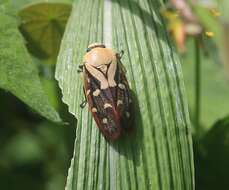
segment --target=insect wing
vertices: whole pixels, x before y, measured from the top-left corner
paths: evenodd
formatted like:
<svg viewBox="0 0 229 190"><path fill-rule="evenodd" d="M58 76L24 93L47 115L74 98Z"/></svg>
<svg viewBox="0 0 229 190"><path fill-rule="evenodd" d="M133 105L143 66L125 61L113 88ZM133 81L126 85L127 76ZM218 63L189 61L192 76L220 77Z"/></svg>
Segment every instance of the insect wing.
<svg viewBox="0 0 229 190"><path fill-rule="evenodd" d="M112 93L115 89L115 87L111 87L104 89L100 89L100 82L89 73L85 67L84 71L84 88L86 97L88 102L89 108L93 115L94 120L96 121L98 127L105 137L109 139L113 140L117 139L120 135L121 134L120 121L120 117L115 108L115 103L113 98Z"/></svg>
<svg viewBox="0 0 229 190"><path fill-rule="evenodd" d="M125 130L130 130L131 126L130 127L131 115L131 109L132 107L130 90L129 86L125 73L125 69L120 60L121 59L116 59L118 60L117 69L115 76L115 80L117 84L116 91L116 104L117 108L116 109L119 115L121 122L121 127Z"/></svg>

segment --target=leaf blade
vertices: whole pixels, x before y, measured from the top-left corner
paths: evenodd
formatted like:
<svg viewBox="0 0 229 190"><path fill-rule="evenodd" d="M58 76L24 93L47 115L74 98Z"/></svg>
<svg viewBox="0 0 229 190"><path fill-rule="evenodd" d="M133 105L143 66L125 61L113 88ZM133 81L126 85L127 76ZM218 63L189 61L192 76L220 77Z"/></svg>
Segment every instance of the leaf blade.
<svg viewBox="0 0 229 190"><path fill-rule="evenodd" d="M98 41L103 41L103 34L102 30L103 22L101 14L103 10L103 1L97 0L92 2L99 7L94 8L90 1L79 2L75 5L63 39L56 70L56 77L62 90L64 102L68 104L70 112L74 114L78 120L75 149L74 163L71 167L73 179L67 183L66 190L85 189L91 187L97 189L194 189L192 146L190 128L190 124L180 66L175 52L170 46L160 15L153 7L158 7L157 3L145 0L140 2L132 1L112 1L112 12L113 44L115 50L125 49L127 53L123 58L123 62L126 67L128 78L135 96L135 136L126 138L113 143L107 142L99 132L87 109L80 110L79 105L83 97L82 88L82 82L76 73L77 67L88 44ZM84 21L78 21L76 30L76 21L79 16L83 17ZM84 12L86 6L88 11ZM88 154L95 151L95 154ZM92 167L88 169L86 165ZM81 31L85 31L82 35Z"/></svg>
<svg viewBox="0 0 229 190"><path fill-rule="evenodd" d="M35 64L33 64L31 58L28 53L24 45L23 39L20 33L17 28L17 21L16 17L11 14L11 12L6 12L8 11L4 4L2 4L0 12L0 23L1 21L0 31L1 35L0 36L1 47L0 56L0 88L10 92L13 94L41 115L46 118L55 122L60 122L61 120L57 112L52 108L46 95L42 87Z"/></svg>
<svg viewBox="0 0 229 190"><path fill-rule="evenodd" d="M27 46L29 51L37 57L45 59L49 58L55 60L57 56L59 49L60 43L65 27L67 21L71 11L71 3L66 3L41 2L30 4L22 9L18 12L18 16L20 17L21 21L20 29L22 33L27 41Z"/></svg>

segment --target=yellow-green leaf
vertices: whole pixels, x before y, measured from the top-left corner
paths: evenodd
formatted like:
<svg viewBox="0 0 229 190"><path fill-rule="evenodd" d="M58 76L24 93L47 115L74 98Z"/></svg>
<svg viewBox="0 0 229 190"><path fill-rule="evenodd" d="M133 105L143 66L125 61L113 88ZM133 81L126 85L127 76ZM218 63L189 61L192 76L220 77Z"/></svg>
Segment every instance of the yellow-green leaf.
<svg viewBox="0 0 229 190"><path fill-rule="evenodd" d="M58 53L61 40L65 27L67 21L71 11L71 4L65 3L55 3L42 2L36 3L27 5L27 6L20 10L18 14L21 19L21 23L20 28L27 42L28 48L33 54L40 58L50 58L50 57L55 59Z"/></svg>

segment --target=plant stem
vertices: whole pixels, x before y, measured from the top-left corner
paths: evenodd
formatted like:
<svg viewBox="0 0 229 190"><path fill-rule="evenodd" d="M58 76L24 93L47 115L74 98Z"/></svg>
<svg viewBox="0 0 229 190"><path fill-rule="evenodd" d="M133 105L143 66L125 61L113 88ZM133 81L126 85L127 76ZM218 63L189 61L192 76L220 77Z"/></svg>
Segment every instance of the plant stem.
<svg viewBox="0 0 229 190"><path fill-rule="evenodd" d="M200 101L201 93L201 66L200 49L198 39L195 39L194 44L195 42L195 47L194 45L195 51L195 112L194 123L196 130L197 135L199 133L200 123L200 116L201 100Z"/></svg>

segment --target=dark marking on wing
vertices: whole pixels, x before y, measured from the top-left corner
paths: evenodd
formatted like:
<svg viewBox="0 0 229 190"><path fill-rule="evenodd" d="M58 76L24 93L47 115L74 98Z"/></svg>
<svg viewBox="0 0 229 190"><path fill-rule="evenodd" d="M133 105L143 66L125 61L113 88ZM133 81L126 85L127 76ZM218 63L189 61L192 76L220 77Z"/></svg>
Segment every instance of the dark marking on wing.
<svg viewBox="0 0 229 190"><path fill-rule="evenodd" d="M130 90L128 82L125 74L124 67L119 59L118 60L118 65L115 77L115 80L117 84L116 92L116 96L117 100L116 99L117 104L120 100L122 103L117 106L117 112L119 113L121 122L121 127L125 130L129 131L130 127L131 128L130 124L131 116L131 108L132 104Z"/></svg>
<svg viewBox="0 0 229 190"><path fill-rule="evenodd" d="M115 88L100 89L100 82L96 79L85 69L84 72L84 87L86 92L88 88L89 90L90 88L90 93L88 94L87 99L90 111L92 108L96 108L98 112L92 112L94 118L97 124L97 125L105 137L114 140L118 138L120 136L121 132L120 123L120 119L119 115L115 109L115 103L111 92ZM93 92L97 90L100 90L100 92L97 96L93 95ZM104 108L105 103L109 103L112 107L109 107L105 109ZM88 78L90 79L88 83Z"/></svg>
<svg viewBox="0 0 229 190"><path fill-rule="evenodd" d="M90 109L93 115L95 121L98 127L106 138L113 140L117 139L121 135L123 131L129 132L131 129L130 120L131 122L131 107L132 103L131 102L130 91L129 87L123 66L119 58L118 62L115 75L115 81L117 85L115 87L111 87L104 89L100 89L100 82L95 78L87 71L85 66L83 71L84 73L84 89L88 103ZM106 104L109 104L105 109L104 105ZM87 94L88 89L91 91ZM102 73L98 68L98 70Z"/></svg>

